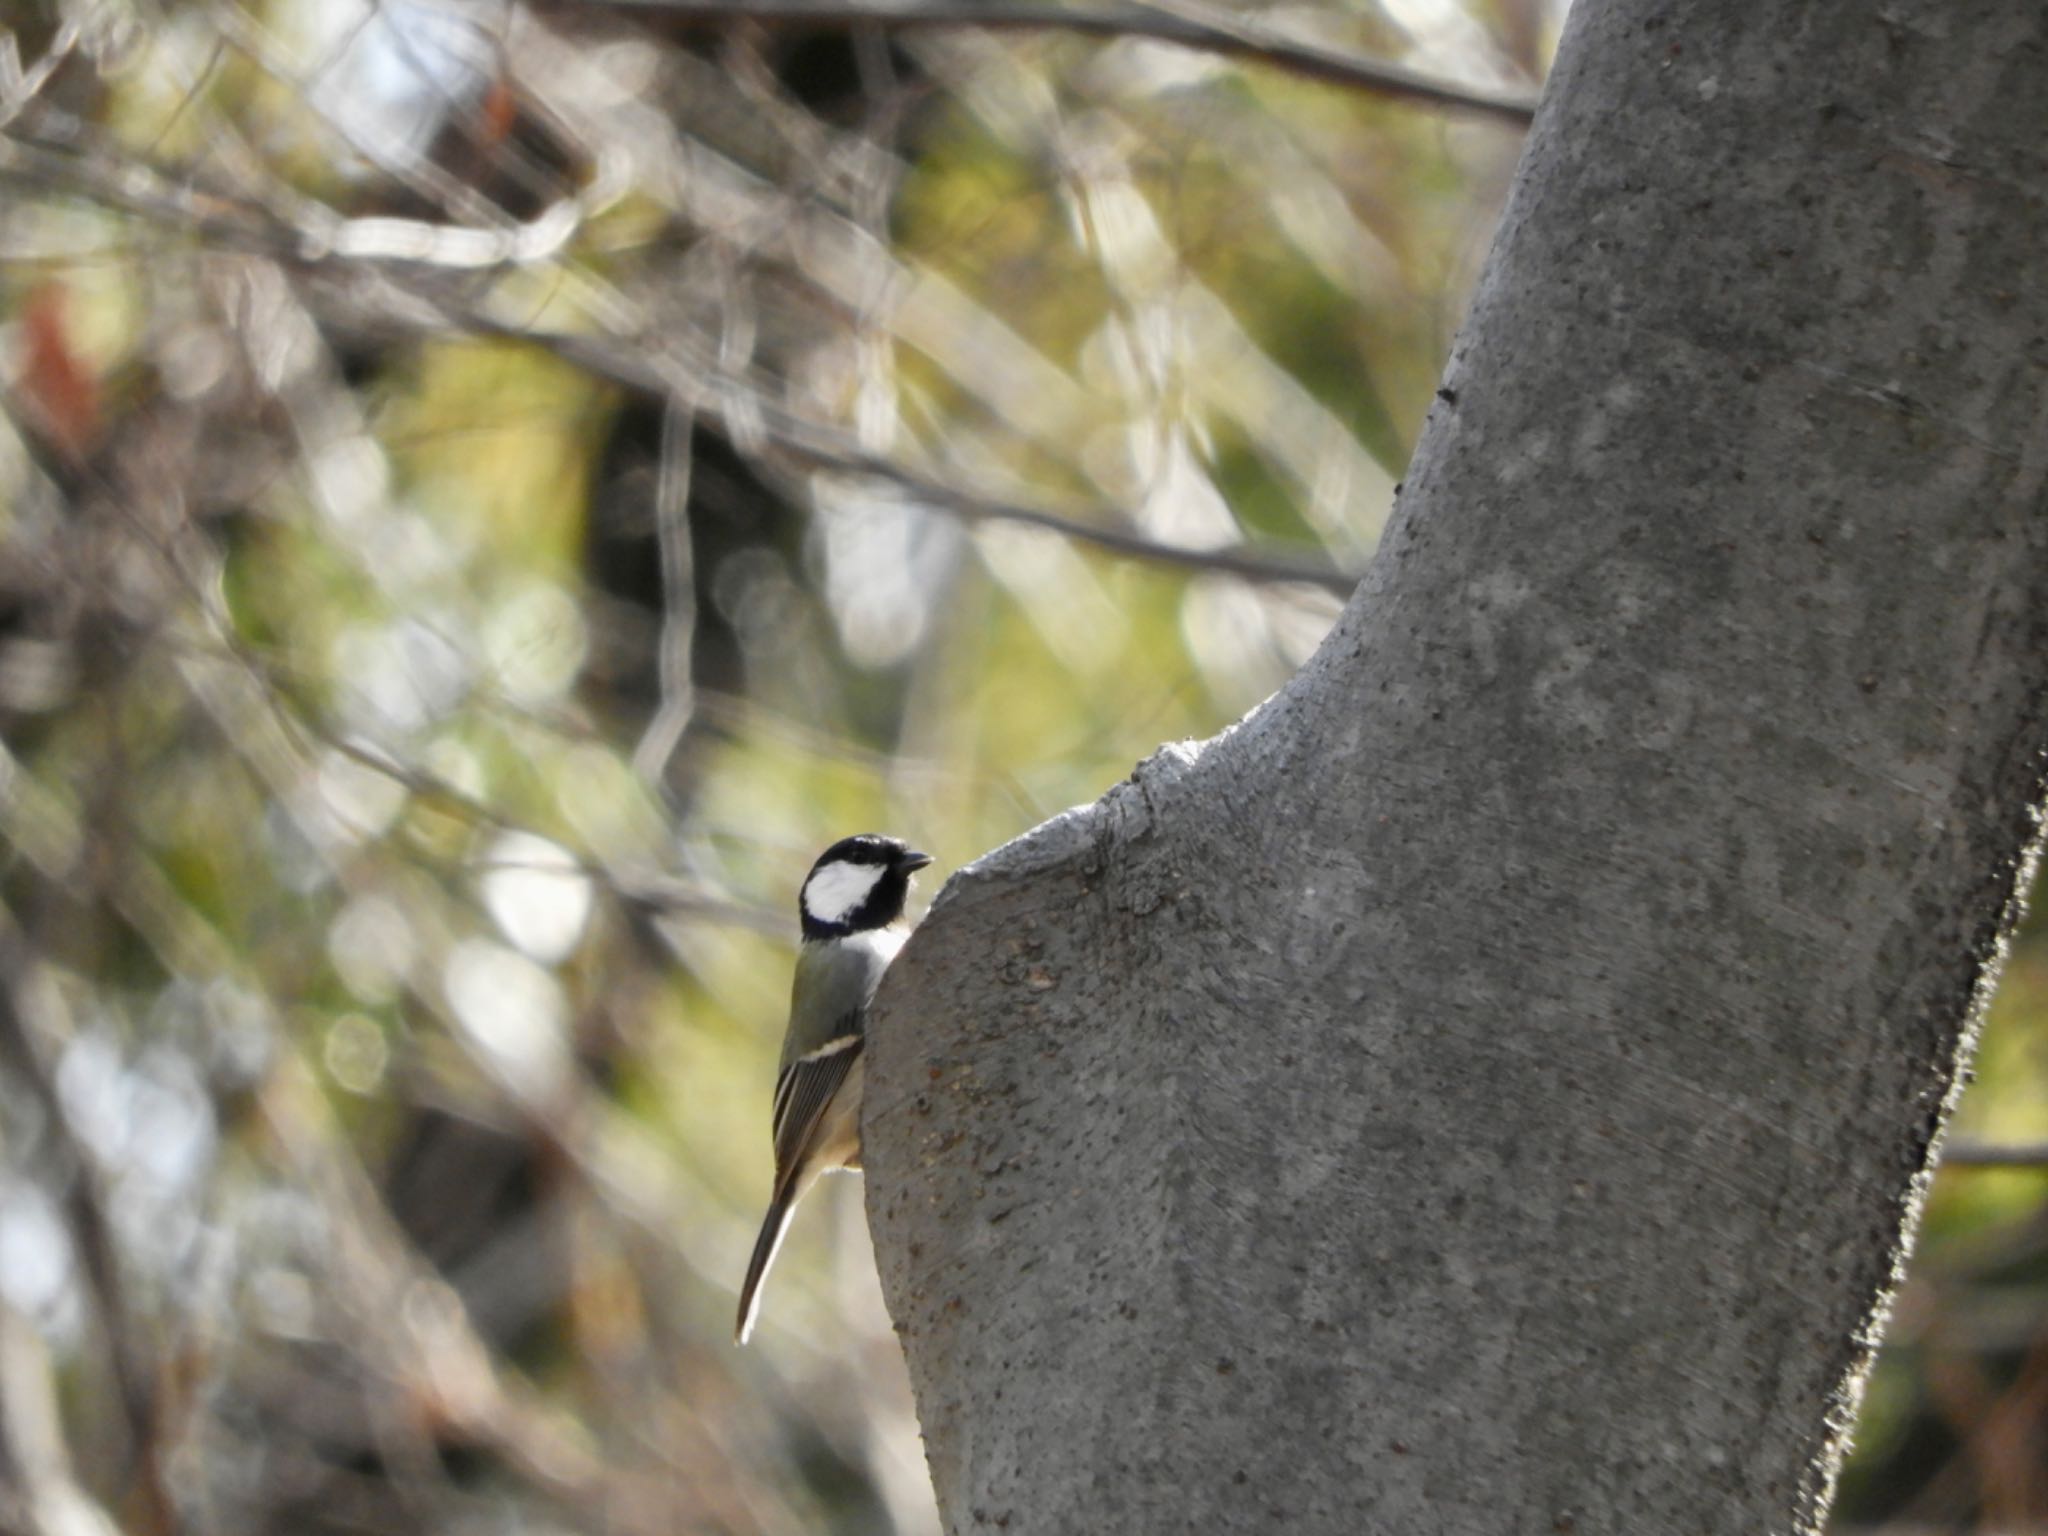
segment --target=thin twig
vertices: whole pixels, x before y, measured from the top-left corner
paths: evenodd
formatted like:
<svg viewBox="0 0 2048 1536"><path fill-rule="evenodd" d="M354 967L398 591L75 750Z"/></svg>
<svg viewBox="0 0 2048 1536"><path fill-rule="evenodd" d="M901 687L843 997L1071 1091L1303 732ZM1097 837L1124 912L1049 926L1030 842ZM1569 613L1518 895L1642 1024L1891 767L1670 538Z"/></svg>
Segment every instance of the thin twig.
<svg viewBox="0 0 2048 1536"><path fill-rule="evenodd" d="M871 26L895 31L969 28L992 31L1032 32L1057 31L1096 37L1135 37L1258 63L1311 80L1485 116L1524 126L1534 117L1534 98L1455 84L1399 66L1277 36L1265 28L1242 22L1228 27L1147 8L1119 6L1084 9L1025 3L983 3L973 0L765 0L595 0L576 9L657 15L680 23L751 22L758 25Z"/></svg>
<svg viewBox="0 0 2048 1536"><path fill-rule="evenodd" d="M909 503L945 512L967 522L1001 522L1039 528L1114 554L1187 570L1223 573L1260 583L1291 583L1314 586L1347 598L1359 578L1321 562L1297 561L1231 547L1203 549L1167 543L1058 512L976 493L858 448L834 434L808 433L786 436L776 432L776 443L793 458L819 469L882 481L905 493Z"/></svg>

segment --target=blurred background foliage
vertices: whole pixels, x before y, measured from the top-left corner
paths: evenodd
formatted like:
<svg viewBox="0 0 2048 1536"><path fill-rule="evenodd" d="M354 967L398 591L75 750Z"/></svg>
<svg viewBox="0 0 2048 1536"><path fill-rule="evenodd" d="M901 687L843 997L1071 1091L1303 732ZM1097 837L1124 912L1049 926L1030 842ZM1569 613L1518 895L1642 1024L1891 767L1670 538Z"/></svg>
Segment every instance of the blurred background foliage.
<svg viewBox="0 0 2048 1536"><path fill-rule="evenodd" d="M930 1531L936 1519L851 1180L801 1216L755 1348L730 1346L733 1291L767 1185L766 1107L787 988L795 885L818 847L857 828L902 832L955 866L1111 783L1162 740L1220 730L1310 654L1373 546L1494 220L1561 16L1547 0L1074 9L930 1L875 26L858 6L464 0L6 0L0 30L0 1529L53 1535L187 1531ZM2048 1515L2048 947L2031 931L2017 947L1917 1258L1871 1387L1841 1527L2017 1530Z"/></svg>

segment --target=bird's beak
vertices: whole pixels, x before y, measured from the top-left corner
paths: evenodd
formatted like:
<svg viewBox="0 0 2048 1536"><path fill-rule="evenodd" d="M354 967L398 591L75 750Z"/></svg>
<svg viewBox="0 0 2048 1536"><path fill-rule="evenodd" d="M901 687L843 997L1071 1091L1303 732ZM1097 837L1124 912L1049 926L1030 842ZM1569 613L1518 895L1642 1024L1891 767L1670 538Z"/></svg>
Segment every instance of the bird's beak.
<svg viewBox="0 0 2048 1536"><path fill-rule="evenodd" d="M915 850L907 850L898 857L898 867L908 874L917 871L935 862L930 854Z"/></svg>

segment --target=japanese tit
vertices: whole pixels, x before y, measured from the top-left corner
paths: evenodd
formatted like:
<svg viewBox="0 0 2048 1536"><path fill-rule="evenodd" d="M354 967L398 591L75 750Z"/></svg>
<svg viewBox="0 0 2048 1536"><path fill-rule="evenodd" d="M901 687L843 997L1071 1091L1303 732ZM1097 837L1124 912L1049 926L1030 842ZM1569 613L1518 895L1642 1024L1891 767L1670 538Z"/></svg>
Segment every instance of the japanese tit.
<svg viewBox="0 0 2048 1536"><path fill-rule="evenodd" d="M795 1205L824 1173L838 1169L859 1170L863 1032L867 1009L883 973L909 935L903 912L913 874L932 862L929 856L892 837L866 834L844 838L821 853L801 887L799 899L802 940L795 967L790 1016L772 1103L772 1134L775 1172L770 1201L740 1292L735 1339L744 1345L757 1320L762 1282L777 1253Z"/></svg>

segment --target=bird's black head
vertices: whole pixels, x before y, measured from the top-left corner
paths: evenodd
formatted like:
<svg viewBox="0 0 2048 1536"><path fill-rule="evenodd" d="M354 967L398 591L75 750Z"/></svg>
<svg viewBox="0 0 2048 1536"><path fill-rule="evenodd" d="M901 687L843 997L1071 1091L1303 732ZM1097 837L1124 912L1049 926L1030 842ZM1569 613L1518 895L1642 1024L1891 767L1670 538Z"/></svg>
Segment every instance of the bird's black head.
<svg viewBox="0 0 2048 1536"><path fill-rule="evenodd" d="M901 918L912 875L932 862L931 857L894 838L875 834L862 834L842 839L820 854L801 888L799 905L804 939L826 939L882 928Z"/></svg>

